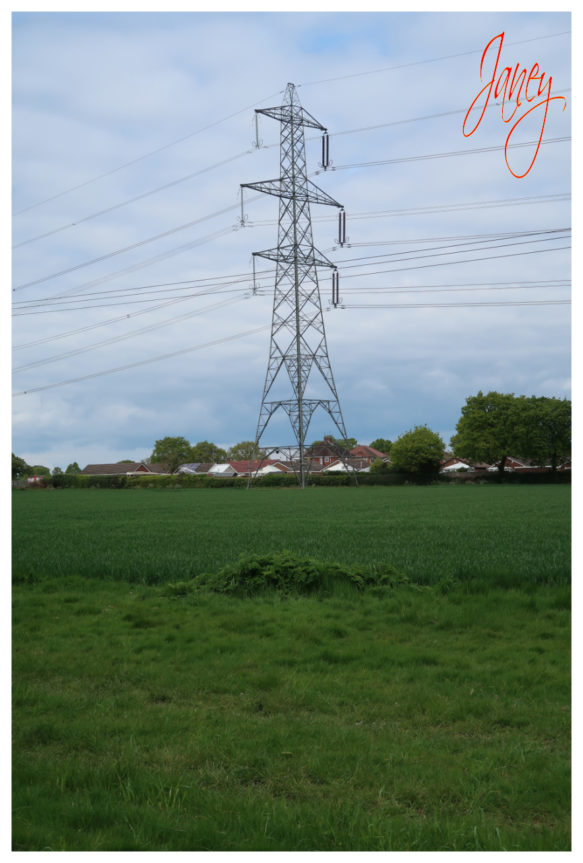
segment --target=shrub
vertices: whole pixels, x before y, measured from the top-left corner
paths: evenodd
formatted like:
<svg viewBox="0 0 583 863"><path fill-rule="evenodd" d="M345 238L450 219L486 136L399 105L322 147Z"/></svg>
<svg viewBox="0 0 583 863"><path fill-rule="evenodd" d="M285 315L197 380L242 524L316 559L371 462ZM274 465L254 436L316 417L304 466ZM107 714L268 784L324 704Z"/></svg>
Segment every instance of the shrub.
<svg viewBox="0 0 583 863"><path fill-rule="evenodd" d="M237 562L224 567L216 573L203 573L193 578L193 588L238 596L252 596L264 590L275 590L285 594L308 594L317 592L330 593L340 584L349 585L359 591L369 588L384 589L407 583L409 579L389 565L363 566L347 566L297 556L287 550L264 555L242 555ZM185 590L182 585L173 585L174 595L178 595Z"/></svg>

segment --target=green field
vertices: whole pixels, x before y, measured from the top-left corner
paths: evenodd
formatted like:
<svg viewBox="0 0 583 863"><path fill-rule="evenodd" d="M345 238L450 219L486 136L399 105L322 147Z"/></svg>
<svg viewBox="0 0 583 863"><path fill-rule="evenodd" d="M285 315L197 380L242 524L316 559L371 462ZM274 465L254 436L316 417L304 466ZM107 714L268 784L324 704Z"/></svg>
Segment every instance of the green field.
<svg viewBox="0 0 583 863"><path fill-rule="evenodd" d="M564 486L434 487L229 490L24 491L13 494L13 778L13 849L23 850L569 850L570 844L570 489ZM341 588L326 595L284 596L274 591L247 600L195 590L178 596L169 585L231 564L242 554L282 551L346 565L392 564L410 582L372 592Z"/></svg>
<svg viewBox="0 0 583 863"><path fill-rule="evenodd" d="M14 492L13 499L13 554L15 582L74 575L149 584L185 579L204 571L215 571L244 553L289 549L298 554L346 563L389 562L417 582L428 585L449 577L465 581L485 580L488 586L570 583L570 488L566 486L457 486L415 487L395 487L232 490L54 490Z"/></svg>

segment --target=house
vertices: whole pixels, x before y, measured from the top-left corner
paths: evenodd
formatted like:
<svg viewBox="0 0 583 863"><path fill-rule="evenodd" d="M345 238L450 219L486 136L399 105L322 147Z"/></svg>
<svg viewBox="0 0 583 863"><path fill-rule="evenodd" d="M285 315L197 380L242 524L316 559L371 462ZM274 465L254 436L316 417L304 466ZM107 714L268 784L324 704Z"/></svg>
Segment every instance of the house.
<svg viewBox="0 0 583 863"><path fill-rule="evenodd" d="M212 466L212 463L186 463L179 466L176 473L180 474L193 475L207 474Z"/></svg>
<svg viewBox="0 0 583 863"><path fill-rule="evenodd" d="M388 460L388 455L379 451L372 447L365 445L358 445L350 450L350 456L367 462L368 466L378 459L384 460Z"/></svg>
<svg viewBox="0 0 583 863"><path fill-rule="evenodd" d="M236 470L228 463L216 463L210 466L208 471L208 475L214 477L230 478L236 476L237 474Z"/></svg>
<svg viewBox="0 0 583 863"><path fill-rule="evenodd" d="M305 458L311 462L313 471L314 466L321 466L325 469L330 465L342 457L347 458L349 454L348 450L344 450L333 443L328 443L325 438L323 443L314 444L308 448L305 453Z"/></svg>
<svg viewBox="0 0 583 863"><path fill-rule="evenodd" d="M324 469L329 472L357 472L364 469L365 470L369 469L370 465L364 468L357 467L354 462L357 461L352 459L344 461L337 459Z"/></svg>
<svg viewBox="0 0 583 863"><path fill-rule="evenodd" d="M474 472L475 469L471 462L467 460L454 457L451 457L441 463L440 469L440 473L446 473L462 471Z"/></svg>
<svg viewBox="0 0 583 863"><path fill-rule="evenodd" d="M270 459L257 459L251 460L230 461L229 463L236 471L238 475L248 476L253 475L262 476L270 473L289 472L291 468L280 460Z"/></svg>
<svg viewBox="0 0 583 863"><path fill-rule="evenodd" d="M86 466L80 473L82 475L123 476L146 475L150 474L165 475L170 473L165 465L156 463L150 464L143 462L122 462L113 464L91 464Z"/></svg>
<svg viewBox="0 0 583 863"><path fill-rule="evenodd" d="M519 470L525 470L532 469L534 466L528 462L517 458L508 456L505 461L504 470L509 472L513 472ZM487 468L488 472L493 472L499 470L499 464L495 463Z"/></svg>

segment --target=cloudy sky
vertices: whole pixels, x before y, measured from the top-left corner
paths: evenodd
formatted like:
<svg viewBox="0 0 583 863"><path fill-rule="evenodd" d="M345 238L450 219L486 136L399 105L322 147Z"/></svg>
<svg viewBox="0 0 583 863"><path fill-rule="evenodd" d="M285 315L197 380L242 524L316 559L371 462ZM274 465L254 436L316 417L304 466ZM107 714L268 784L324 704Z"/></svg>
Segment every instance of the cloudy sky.
<svg viewBox="0 0 583 863"><path fill-rule="evenodd" d="M12 19L13 249L12 450L28 462L52 467L148 457L156 440L170 434L227 445L254 437L268 355L274 273L263 259L253 293L251 252L276 246L278 201L247 191L241 227L240 184L279 176L279 122L261 116L257 148L254 108L280 105L287 82L295 83L303 106L329 129L331 169L322 173L320 133L306 129L306 151L310 178L346 207L348 245L338 248L335 209L312 205L315 246L338 264L343 308L329 309L330 272L319 273L329 351L348 434L365 443L379 437L394 438L416 425L426 424L449 442L466 398L481 389L570 398L571 18L567 12L433 12L14 13ZM493 77L499 39L487 52L480 80L480 59L490 40L504 33L495 81L507 66L546 76L502 106L503 86L471 136L463 133L464 117L477 94ZM284 417L267 429L263 443L292 443L291 431ZM335 431L327 414L315 414L308 439ZM476 126L481 111L468 117L465 132Z"/></svg>

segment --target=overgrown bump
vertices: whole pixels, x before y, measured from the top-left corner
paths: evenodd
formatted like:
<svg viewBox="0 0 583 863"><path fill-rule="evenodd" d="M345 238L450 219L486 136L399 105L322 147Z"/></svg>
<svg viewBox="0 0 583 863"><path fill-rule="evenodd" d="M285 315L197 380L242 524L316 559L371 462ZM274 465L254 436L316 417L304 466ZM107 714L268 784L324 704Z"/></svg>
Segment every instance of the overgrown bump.
<svg viewBox="0 0 583 863"><path fill-rule="evenodd" d="M307 557L300 557L288 551L281 551L263 555L254 554L242 555L236 563L227 565L215 573L203 573L194 577L191 582L180 582L167 585L165 593L170 596L182 596L196 590L204 590L236 596L253 596L263 591L274 590L286 595L295 594L331 593L338 586L342 584L350 586L360 591L367 589L383 590L408 583L407 577L388 564L342 566L338 563L322 561Z"/></svg>

